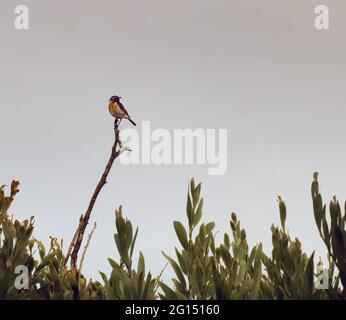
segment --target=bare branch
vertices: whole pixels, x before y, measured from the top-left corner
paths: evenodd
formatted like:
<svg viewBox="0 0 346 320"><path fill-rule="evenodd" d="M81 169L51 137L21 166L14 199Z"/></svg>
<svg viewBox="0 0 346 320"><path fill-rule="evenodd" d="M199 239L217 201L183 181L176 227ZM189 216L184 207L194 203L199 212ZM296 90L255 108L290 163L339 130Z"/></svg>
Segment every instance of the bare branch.
<svg viewBox="0 0 346 320"><path fill-rule="evenodd" d="M83 215L81 215L78 227L77 228L74 235L69 247L68 251L65 258L64 265L65 267L66 265L74 247L79 231L80 226L83 218Z"/></svg>
<svg viewBox="0 0 346 320"><path fill-rule="evenodd" d="M79 270L78 272L80 275L82 268L83 264L86 253L86 252L88 248L94 232L96 230L97 224L95 221L93 228L88 237L87 242L84 248L80 262Z"/></svg>
<svg viewBox="0 0 346 320"><path fill-rule="evenodd" d="M89 222L90 217L96 201L99 194L103 187L107 182L107 178L109 174L113 164L116 158L118 158L121 153L128 149L127 147L123 147L119 137L120 132L118 128L119 124L115 120L114 126L114 130L115 138L110 157L104 171L98 184L92 196L87 209L84 215L85 216L81 216L79 224L74 237L70 245L69 251L65 259L65 265L71 255L71 273L75 276L77 284L77 288L73 288L73 294L75 300L79 298L78 286L79 278L79 273L77 267L78 253L80 249L83 239L86 228Z"/></svg>
<svg viewBox="0 0 346 320"><path fill-rule="evenodd" d="M165 270L169 264L168 262L167 262L164 267L161 271L159 275L156 277L154 287L154 292L156 293L158 289L160 280Z"/></svg>

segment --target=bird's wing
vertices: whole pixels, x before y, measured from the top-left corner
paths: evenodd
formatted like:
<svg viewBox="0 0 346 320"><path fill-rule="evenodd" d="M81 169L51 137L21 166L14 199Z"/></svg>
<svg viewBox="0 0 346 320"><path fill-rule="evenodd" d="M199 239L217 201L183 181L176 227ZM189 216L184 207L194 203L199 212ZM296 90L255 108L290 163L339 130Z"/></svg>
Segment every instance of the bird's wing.
<svg viewBox="0 0 346 320"><path fill-rule="evenodd" d="M119 101L118 104L121 110L129 117L129 115L123 104Z"/></svg>

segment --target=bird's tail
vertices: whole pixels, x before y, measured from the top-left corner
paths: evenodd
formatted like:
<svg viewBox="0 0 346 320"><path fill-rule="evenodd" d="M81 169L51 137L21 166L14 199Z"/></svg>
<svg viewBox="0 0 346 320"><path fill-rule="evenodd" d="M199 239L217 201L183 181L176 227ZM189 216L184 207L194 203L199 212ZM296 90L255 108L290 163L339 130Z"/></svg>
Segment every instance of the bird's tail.
<svg viewBox="0 0 346 320"><path fill-rule="evenodd" d="M130 118L126 118L135 126L136 126L136 123Z"/></svg>

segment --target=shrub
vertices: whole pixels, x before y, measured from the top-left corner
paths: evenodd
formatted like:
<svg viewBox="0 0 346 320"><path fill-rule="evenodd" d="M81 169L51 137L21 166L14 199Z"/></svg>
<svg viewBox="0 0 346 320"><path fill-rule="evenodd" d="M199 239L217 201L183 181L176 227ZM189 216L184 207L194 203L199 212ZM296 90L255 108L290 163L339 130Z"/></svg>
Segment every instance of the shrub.
<svg viewBox="0 0 346 320"><path fill-rule="evenodd" d="M321 270L317 271L314 252L309 254L302 252L300 240L291 238L285 227L287 211L284 199L278 197L281 226L271 226L273 248L270 256L265 254L261 242L250 249L245 231L241 226L236 214L232 213L230 219L230 231L225 233L221 243L217 243L215 222L202 222L203 212L203 198L201 198L201 184L196 185L194 179L189 182L186 211L187 222L185 226L181 221L174 221L173 226L180 246L174 248L176 258L163 254L174 271L175 275L170 285L146 271L144 255L140 251L136 267L134 266L133 253L138 234L138 228L134 229L131 221L123 217L122 206L115 213L115 225L116 231L114 238L119 260L108 259L112 269L110 276L100 271L103 282L88 280L81 274L75 275L66 264L62 241L51 238L48 253L42 243L33 237L34 218L21 222L10 216L9 209L18 191L19 181L12 181L9 197L5 195L5 186L0 188L0 299L101 299L120 300L124 299L143 300L161 299L186 300L201 299L205 300L226 299L346 299L346 203L344 214L335 196L329 204L329 218L319 190L318 176L315 172L311 188L314 216L318 231L326 247L328 266L326 270L328 278L328 289L322 290L315 283L321 279ZM322 266L320 261L317 266Z"/></svg>

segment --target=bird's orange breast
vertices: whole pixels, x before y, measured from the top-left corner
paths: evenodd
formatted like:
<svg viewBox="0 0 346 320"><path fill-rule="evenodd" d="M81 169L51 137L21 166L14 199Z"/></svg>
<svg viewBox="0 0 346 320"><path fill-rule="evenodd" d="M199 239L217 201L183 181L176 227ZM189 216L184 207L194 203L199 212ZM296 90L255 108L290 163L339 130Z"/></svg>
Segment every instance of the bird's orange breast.
<svg viewBox="0 0 346 320"><path fill-rule="evenodd" d="M110 101L109 104L109 112L114 116L116 116L120 111L120 109L117 103L115 102Z"/></svg>

